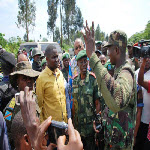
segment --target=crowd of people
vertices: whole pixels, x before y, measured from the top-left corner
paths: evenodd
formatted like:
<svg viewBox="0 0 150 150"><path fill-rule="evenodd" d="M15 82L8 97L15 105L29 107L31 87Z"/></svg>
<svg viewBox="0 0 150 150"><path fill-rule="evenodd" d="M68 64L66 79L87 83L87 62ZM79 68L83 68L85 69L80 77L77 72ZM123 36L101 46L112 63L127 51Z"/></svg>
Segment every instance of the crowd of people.
<svg viewBox="0 0 150 150"><path fill-rule="evenodd" d="M94 22L90 31L87 21L84 27L85 33L83 32L84 42L78 37L74 43L74 57L70 58L70 54L66 52L60 57L55 46L48 45L44 53L37 48L31 48L28 54L25 48L18 51L17 60L13 54L6 51L0 46L0 150L11 150L9 149L23 150L76 150L150 150L150 62L150 58L142 58L138 59L133 56L133 43L128 43L126 33L120 30L116 30L110 33L108 42L104 41L95 41L94 36ZM53 128L51 124L52 120L57 121L61 126L64 122L68 124L67 132L63 133L62 130L55 126L54 132L56 143L50 140L49 128Z"/></svg>

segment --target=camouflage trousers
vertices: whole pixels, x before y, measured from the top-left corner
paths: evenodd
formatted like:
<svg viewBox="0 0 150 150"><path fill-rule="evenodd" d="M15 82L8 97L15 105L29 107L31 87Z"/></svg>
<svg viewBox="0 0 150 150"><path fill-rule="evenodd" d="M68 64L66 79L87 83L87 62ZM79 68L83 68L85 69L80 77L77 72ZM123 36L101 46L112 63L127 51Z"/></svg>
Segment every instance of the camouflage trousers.
<svg viewBox="0 0 150 150"><path fill-rule="evenodd" d="M104 150L133 150L133 147L131 146L129 146L125 148L119 148L111 147L107 144L106 143Z"/></svg>
<svg viewBox="0 0 150 150"><path fill-rule="evenodd" d="M95 150L95 139L94 135L92 136L85 137L81 136L81 138L83 145L83 149L86 150Z"/></svg>

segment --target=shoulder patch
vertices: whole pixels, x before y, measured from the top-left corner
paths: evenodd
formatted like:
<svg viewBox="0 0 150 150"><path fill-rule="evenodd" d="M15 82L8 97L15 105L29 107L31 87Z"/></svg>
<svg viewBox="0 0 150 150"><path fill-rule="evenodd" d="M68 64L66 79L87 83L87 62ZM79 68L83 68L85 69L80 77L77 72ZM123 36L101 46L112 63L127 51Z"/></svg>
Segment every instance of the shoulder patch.
<svg viewBox="0 0 150 150"><path fill-rule="evenodd" d="M88 73L91 75L96 79L96 75L92 72Z"/></svg>
<svg viewBox="0 0 150 150"><path fill-rule="evenodd" d="M72 78L74 79L79 75L77 74Z"/></svg>

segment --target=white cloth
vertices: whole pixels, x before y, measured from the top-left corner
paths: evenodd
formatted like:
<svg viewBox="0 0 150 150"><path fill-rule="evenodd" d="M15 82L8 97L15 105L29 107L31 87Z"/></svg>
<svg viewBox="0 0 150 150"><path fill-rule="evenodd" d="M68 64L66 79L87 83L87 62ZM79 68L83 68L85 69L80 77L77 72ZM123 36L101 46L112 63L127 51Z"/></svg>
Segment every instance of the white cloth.
<svg viewBox="0 0 150 150"><path fill-rule="evenodd" d="M146 89L142 87L143 100L144 106L142 111L141 122L146 123L144 124L149 124L150 120L150 93L148 93ZM144 74L144 80L148 80L146 81L150 80L150 70L148 71ZM138 74L139 70L138 70L134 73L136 73L137 80L138 78Z"/></svg>

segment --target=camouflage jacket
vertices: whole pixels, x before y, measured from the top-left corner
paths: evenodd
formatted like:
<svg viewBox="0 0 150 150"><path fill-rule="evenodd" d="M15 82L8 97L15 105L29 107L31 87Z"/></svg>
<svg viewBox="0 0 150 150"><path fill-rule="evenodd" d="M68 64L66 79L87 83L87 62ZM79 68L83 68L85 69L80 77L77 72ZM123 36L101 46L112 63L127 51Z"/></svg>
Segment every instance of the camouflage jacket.
<svg viewBox="0 0 150 150"><path fill-rule="evenodd" d="M61 70L66 81L68 84L68 75L69 71L68 71L64 68Z"/></svg>
<svg viewBox="0 0 150 150"><path fill-rule="evenodd" d="M90 59L90 65L96 75L98 83L100 89L106 105L107 106L104 110L103 118L104 132L104 137L107 143L111 144L113 147L118 148L125 148L133 144L133 134L135 125L136 107L136 85L134 72L131 66L126 61L124 65L123 65L116 69L115 68L114 77L111 77L106 68L104 68L95 54L92 54L91 58Z"/></svg>
<svg viewBox="0 0 150 150"><path fill-rule="evenodd" d="M76 129L80 132L81 136L87 137L88 136L94 135L93 125L94 115L95 104L95 100L99 99L100 95L98 88L97 82L94 73L88 72L88 70L86 76L85 80L81 80L80 75L80 74L74 78L73 83L73 96L75 112L74 119L74 125Z"/></svg>

